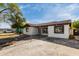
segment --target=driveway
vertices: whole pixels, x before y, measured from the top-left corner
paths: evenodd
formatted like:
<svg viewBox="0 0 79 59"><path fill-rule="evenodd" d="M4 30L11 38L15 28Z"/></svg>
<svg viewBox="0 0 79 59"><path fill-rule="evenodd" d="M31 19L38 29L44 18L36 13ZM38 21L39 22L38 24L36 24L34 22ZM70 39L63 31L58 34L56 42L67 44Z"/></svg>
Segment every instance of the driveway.
<svg viewBox="0 0 79 59"><path fill-rule="evenodd" d="M0 51L0 55L3 56L29 56L27 55L32 56L71 56L69 55L73 56L74 54L74 56L79 55L79 49L78 48L66 45L65 46L66 42L68 45L68 42L67 42L63 40L62 42L65 43L65 44L57 43L62 41L61 40L60 38L60 40L56 40L54 41L53 38L50 40L53 40L52 42L46 40L48 39L45 37L41 38L29 38L29 40L25 40L16 42L14 45L9 46L5 47L1 50ZM76 43L74 45L78 44L78 41L76 41ZM70 40L69 43L72 42L72 40ZM57 41L59 42L56 42Z"/></svg>

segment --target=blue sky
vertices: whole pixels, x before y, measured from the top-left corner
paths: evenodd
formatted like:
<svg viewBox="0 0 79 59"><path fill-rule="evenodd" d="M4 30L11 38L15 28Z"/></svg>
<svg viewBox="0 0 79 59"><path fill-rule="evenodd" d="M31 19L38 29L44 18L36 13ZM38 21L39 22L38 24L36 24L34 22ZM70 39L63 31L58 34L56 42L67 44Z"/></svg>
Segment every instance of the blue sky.
<svg viewBox="0 0 79 59"><path fill-rule="evenodd" d="M67 3L62 3L64 4L60 3L19 3L18 6L20 7L22 14L23 12L24 17L28 23L38 23L36 24L41 23L42 23L54 21L67 20L69 19L74 20L79 19L79 4L75 3L69 3L71 4ZM4 24L1 23L0 27L7 27L5 28L10 27L9 25L5 23L6 24L2 23Z"/></svg>
<svg viewBox="0 0 79 59"><path fill-rule="evenodd" d="M64 4L60 3L27 3L21 4L22 3L18 4L23 14L27 21L27 22L32 23L41 23L55 21L64 20L68 20L69 19L74 20L79 19L79 4L75 3L77 4L73 3L72 5L72 3L68 4L69 3L62 3Z"/></svg>

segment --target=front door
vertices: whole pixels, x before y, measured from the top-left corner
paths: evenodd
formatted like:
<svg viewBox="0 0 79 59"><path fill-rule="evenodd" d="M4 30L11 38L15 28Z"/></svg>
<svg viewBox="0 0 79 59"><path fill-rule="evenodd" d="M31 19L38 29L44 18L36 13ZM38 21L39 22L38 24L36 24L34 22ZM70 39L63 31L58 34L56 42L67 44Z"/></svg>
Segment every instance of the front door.
<svg viewBox="0 0 79 59"><path fill-rule="evenodd" d="M44 35L48 35L48 27L45 27L41 28L41 34Z"/></svg>
<svg viewBox="0 0 79 59"><path fill-rule="evenodd" d="M38 35L41 35L41 30L42 29L38 28Z"/></svg>

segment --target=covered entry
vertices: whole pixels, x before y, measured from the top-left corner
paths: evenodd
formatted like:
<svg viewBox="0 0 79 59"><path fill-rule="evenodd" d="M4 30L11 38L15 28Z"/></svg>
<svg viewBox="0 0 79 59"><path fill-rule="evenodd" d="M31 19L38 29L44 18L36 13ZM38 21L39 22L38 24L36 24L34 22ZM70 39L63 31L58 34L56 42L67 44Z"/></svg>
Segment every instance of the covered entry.
<svg viewBox="0 0 79 59"><path fill-rule="evenodd" d="M48 27L46 26L44 27L38 27L38 33L41 35L48 35Z"/></svg>

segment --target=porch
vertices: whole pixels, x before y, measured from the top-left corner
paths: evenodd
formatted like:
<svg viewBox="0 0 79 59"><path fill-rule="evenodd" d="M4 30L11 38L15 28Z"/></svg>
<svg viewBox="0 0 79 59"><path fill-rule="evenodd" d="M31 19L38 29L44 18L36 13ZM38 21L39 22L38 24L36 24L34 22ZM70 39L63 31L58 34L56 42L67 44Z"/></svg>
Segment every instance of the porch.
<svg viewBox="0 0 79 59"><path fill-rule="evenodd" d="M44 35L48 36L48 26L39 27L41 26L37 27L30 27L24 28L23 33L27 35Z"/></svg>

